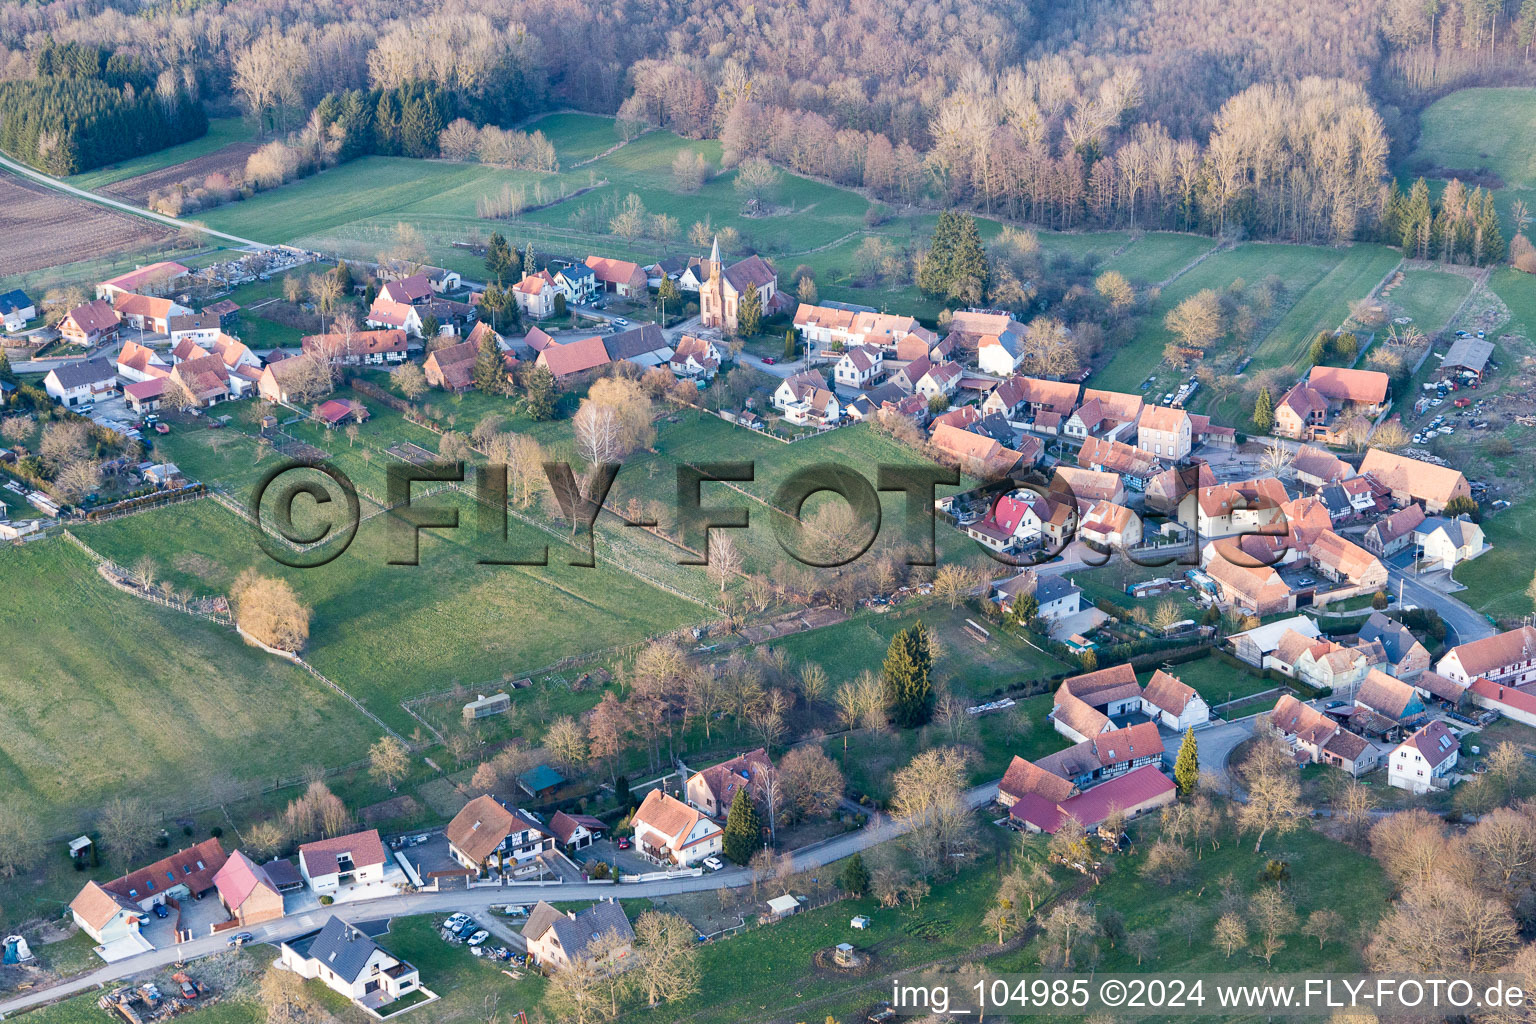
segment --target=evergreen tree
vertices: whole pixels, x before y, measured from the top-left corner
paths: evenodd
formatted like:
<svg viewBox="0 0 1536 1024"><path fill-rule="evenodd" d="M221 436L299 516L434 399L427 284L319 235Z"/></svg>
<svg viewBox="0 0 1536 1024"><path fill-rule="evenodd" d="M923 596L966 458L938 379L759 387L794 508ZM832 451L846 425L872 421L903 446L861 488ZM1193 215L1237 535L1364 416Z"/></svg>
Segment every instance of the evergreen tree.
<svg viewBox="0 0 1536 1024"><path fill-rule="evenodd" d="M555 381L553 375L547 367L536 366L528 372L525 382L527 409L530 418L536 421L544 421L554 418L556 406Z"/></svg>
<svg viewBox="0 0 1536 1024"><path fill-rule="evenodd" d="M837 878L837 883L840 888L851 895L862 896L867 893L871 882L870 874L860 854L856 853L845 862Z"/></svg>
<svg viewBox="0 0 1536 1024"><path fill-rule="evenodd" d="M1433 216L1428 185L1424 178L1420 176L1411 187L1400 218L1400 238L1403 249L1409 256L1424 259L1428 259L1428 229Z"/></svg>
<svg viewBox="0 0 1536 1024"><path fill-rule="evenodd" d="M433 315L429 314L422 319L421 333L424 339L429 342L433 339L437 337L441 330L441 322Z"/></svg>
<svg viewBox="0 0 1536 1024"><path fill-rule="evenodd" d="M530 276L536 272L536 268L534 252L530 241L524 252L522 267L524 276Z"/></svg>
<svg viewBox="0 0 1536 1024"><path fill-rule="evenodd" d="M1489 265L1502 262L1507 254L1507 245L1503 235L1491 190L1486 190L1484 194L1477 226L1481 233L1481 245L1482 265Z"/></svg>
<svg viewBox="0 0 1536 1024"><path fill-rule="evenodd" d="M723 833L723 851L726 857L740 865L746 865L760 844L761 826L759 815L743 787L737 790L729 810Z"/></svg>
<svg viewBox="0 0 1536 1024"><path fill-rule="evenodd" d="M796 334L793 328L788 328L785 333L784 360L791 361L795 359L797 355L797 343Z"/></svg>
<svg viewBox="0 0 1536 1024"><path fill-rule="evenodd" d="M1175 763L1175 780L1181 797L1188 798L1193 795L1198 786L1199 772L1197 742L1192 728L1188 728L1185 734Z"/></svg>
<svg viewBox="0 0 1536 1024"><path fill-rule="evenodd" d="M760 331L763 310L760 296L756 285L749 285L742 295L737 310L737 333L745 338L755 335Z"/></svg>
<svg viewBox="0 0 1536 1024"><path fill-rule="evenodd" d="M515 267L515 257L504 236L499 232L494 232L490 238L485 259L485 267L498 283L503 282L507 273Z"/></svg>
<svg viewBox="0 0 1536 1024"><path fill-rule="evenodd" d="M16 384L16 378L8 356L4 349L0 347L0 380L10 384Z"/></svg>
<svg viewBox="0 0 1536 1024"><path fill-rule="evenodd" d="M1252 416L1253 423L1259 432L1268 433L1274 425L1273 399L1268 388L1264 386L1257 395Z"/></svg>
<svg viewBox="0 0 1536 1024"><path fill-rule="evenodd" d="M941 213L933 234L928 252L920 264L917 282L922 291L934 296L967 297L985 292L989 281L989 270L985 252L974 218L968 214L946 211Z"/></svg>
<svg viewBox="0 0 1536 1024"><path fill-rule="evenodd" d="M567 315L568 308L565 296L563 292L556 292L554 299L553 308L555 317L563 317Z"/></svg>
<svg viewBox="0 0 1536 1024"><path fill-rule="evenodd" d="M506 391L506 379L502 364L501 354L494 333L487 333L481 340L475 359L473 371L473 381L476 388L483 393L502 396Z"/></svg>
<svg viewBox="0 0 1536 1024"><path fill-rule="evenodd" d="M1009 620L1012 625L1026 629L1038 613L1039 605L1038 599L1032 594L1027 594L1015 598L1010 608Z"/></svg>
<svg viewBox="0 0 1536 1024"><path fill-rule="evenodd" d="M910 628L900 631L891 641L882 670L889 704L894 722L902 728L917 728L927 723L931 717L934 700L931 678L932 660L928 632L920 620Z"/></svg>
<svg viewBox="0 0 1536 1024"><path fill-rule="evenodd" d="M628 780L627 775L620 775L615 782L615 796L616 804L621 808L627 809L631 801L630 785Z"/></svg>

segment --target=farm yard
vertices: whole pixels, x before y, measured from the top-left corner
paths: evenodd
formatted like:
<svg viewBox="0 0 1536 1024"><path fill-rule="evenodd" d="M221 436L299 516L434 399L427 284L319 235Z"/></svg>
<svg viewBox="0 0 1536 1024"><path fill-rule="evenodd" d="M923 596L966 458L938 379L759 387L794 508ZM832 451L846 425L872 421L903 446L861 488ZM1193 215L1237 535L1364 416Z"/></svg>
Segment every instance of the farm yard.
<svg viewBox="0 0 1536 1024"><path fill-rule="evenodd" d="M0 262L0 279L62 264L102 257L125 249L142 247L173 234L165 227L82 200L72 198L9 175L0 175Z"/></svg>

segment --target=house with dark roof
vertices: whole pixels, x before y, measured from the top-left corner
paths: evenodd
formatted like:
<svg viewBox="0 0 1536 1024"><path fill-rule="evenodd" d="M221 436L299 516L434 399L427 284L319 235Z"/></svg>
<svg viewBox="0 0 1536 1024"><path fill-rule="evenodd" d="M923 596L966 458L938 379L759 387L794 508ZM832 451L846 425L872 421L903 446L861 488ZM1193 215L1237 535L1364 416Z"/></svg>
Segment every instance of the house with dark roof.
<svg viewBox="0 0 1536 1024"><path fill-rule="evenodd" d="M1362 540L1362 545L1366 550L1380 558L1390 557L1414 542L1414 531L1427 518L1421 505L1413 503L1379 519L1368 528Z"/></svg>
<svg viewBox="0 0 1536 1024"><path fill-rule="evenodd" d="M13 332L20 331L28 321L34 318L37 314L34 302L25 292L19 289L13 289L0 295L0 323L5 330Z"/></svg>
<svg viewBox="0 0 1536 1024"><path fill-rule="evenodd" d="M726 761L694 773L689 777L685 790L686 801L712 817L722 817L728 812L737 791L744 790L753 800L761 800L765 789L774 775L775 769L765 748L757 748Z"/></svg>
<svg viewBox="0 0 1536 1024"><path fill-rule="evenodd" d="M1427 518L1415 528L1413 538L1420 557L1420 571L1450 570L1460 563L1481 555L1487 548L1483 531L1479 525L1466 518L1438 516Z"/></svg>
<svg viewBox="0 0 1536 1024"><path fill-rule="evenodd" d="M394 956L357 928L333 915L320 931L284 941L280 947L280 963L303 979L316 979L376 1016L393 1002L419 990L435 1000L437 995L422 987L418 970L413 965Z"/></svg>
<svg viewBox="0 0 1536 1024"><path fill-rule="evenodd" d="M1412 681L1428 669L1430 662L1429 652L1408 627L1378 611L1372 611L1366 622L1361 627L1358 633L1358 639L1365 643L1375 642L1381 645L1385 658L1385 669L1399 680Z"/></svg>
<svg viewBox="0 0 1536 1024"><path fill-rule="evenodd" d="M609 361L615 362L626 361L647 369L668 364L673 354L673 348L667 341L660 327L653 323L647 323L611 334L601 339Z"/></svg>
<svg viewBox="0 0 1536 1024"><path fill-rule="evenodd" d="M593 269L585 264L575 264L559 269L554 276L555 287L564 295L568 305L572 305L589 302L594 296L598 288L598 282Z"/></svg>
<svg viewBox="0 0 1536 1024"><path fill-rule="evenodd" d="M299 870L304 879L317 894L332 894L342 886L383 882L387 857L384 846L377 830L368 830L300 845L298 853Z"/></svg>
<svg viewBox="0 0 1536 1024"><path fill-rule="evenodd" d="M557 969L579 959L592 959L600 954L605 962L621 960L630 954L634 931L621 905L610 897L584 910L562 912L542 900L534 907L522 932L530 956L542 969Z"/></svg>
<svg viewBox="0 0 1536 1024"><path fill-rule="evenodd" d="M214 886L214 878L228 859L218 839L212 838L179 851L117 879L104 883L88 882L70 905L77 924L104 946L127 939L131 945L141 923L155 906L169 903L173 906L183 899L199 899Z"/></svg>
<svg viewBox="0 0 1536 1024"><path fill-rule="evenodd" d="M555 849L555 837L537 816L520 808L514 809L485 794L472 800L456 814L446 829L450 855L456 862L483 875L499 875L504 877L542 870L541 857Z"/></svg>
<svg viewBox="0 0 1536 1024"><path fill-rule="evenodd" d="M68 363L51 370L44 378L44 391L57 402L67 407L76 407L113 392L118 384L115 364L106 359L92 359Z"/></svg>

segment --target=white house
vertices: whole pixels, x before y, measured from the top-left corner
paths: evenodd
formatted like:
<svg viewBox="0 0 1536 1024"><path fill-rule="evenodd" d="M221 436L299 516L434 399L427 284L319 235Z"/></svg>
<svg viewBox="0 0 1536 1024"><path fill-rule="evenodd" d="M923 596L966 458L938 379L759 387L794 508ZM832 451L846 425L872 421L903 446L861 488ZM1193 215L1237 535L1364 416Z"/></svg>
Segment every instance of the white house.
<svg viewBox="0 0 1536 1024"><path fill-rule="evenodd" d="M0 321L6 330L12 332L20 331L26 323L37 315L34 302L25 292L15 289L0 295Z"/></svg>
<svg viewBox="0 0 1536 1024"><path fill-rule="evenodd" d="M597 289L597 278L591 267L581 264L574 264L559 270L554 277L555 286L565 297L568 304L587 303L592 299Z"/></svg>
<svg viewBox="0 0 1536 1024"><path fill-rule="evenodd" d="M529 812L506 807L489 795L483 795L467 803L446 828L450 856L460 864L482 874L499 873L504 875L518 873L555 847L555 836Z"/></svg>
<svg viewBox="0 0 1536 1024"><path fill-rule="evenodd" d="M959 382L962 376L962 369L959 364L951 362L935 365L915 382L915 391L930 401L939 396L951 397L958 388Z"/></svg>
<svg viewBox="0 0 1536 1024"><path fill-rule="evenodd" d="M650 791L632 818L636 850L645 858L661 865L693 866L705 858L722 852L723 830L700 811L658 790Z"/></svg>
<svg viewBox="0 0 1536 1024"><path fill-rule="evenodd" d="M1442 721L1435 720L1404 739L1390 754L1388 769L1388 785L1421 795L1433 789L1446 787L1435 780L1444 780L1456 766L1459 755L1459 742Z"/></svg>
<svg viewBox="0 0 1536 1024"><path fill-rule="evenodd" d="M621 905L611 898L579 912L567 911L563 913L542 899L530 914L522 933L530 956L541 968L558 968L578 958L590 958L598 953L593 947L610 937L618 941L612 946L605 946L606 955L614 959L622 959L629 954L634 932Z"/></svg>
<svg viewBox="0 0 1536 1024"><path fill-rule="evenodd" d="M105 359L92 359L60 366L49 372L44 379L44 388L47 394L60 404L69 407L76 407L103 395L111 393L117 386L116 367Z"/></svg>
<svg viewBox="0 0 1536 1024"><path fill-rule="evenodd" d="M824 378L817 371L807 370L796 374L784 380L774 392L773 403L789 422L797 424L817 423L823 425L832 425L841 417L841 405L833 392L827 389Z"/></svg>
<svg viewBox="0 0 1536 1024"><path fill-rule="evenodd" d="M1437 672L1467 688L1477 677L1483 677L1493 683L1509 687L1515 687L1536 681L1536 627L1525 625L1509 631L1455 646L1441 658L1436 667Z"/></svg>
<svg viewBox="0 0 1536 1024"><path fill-rule="evenodd" d="M679 339L670 359L670 367L673 373L681 378L710 380L719 370L722 359L721 352L711 339L685 335Z"/></svg>
<svg viewBox="0 0 1536 1024"><path fill-rule="evenodd" d="M862 389L868 387L880 373L881 365L880 357L868 347L860 345L845 351L834 367L834 379L838 385Z"/></svg>
<svg viewBox="0 0 1536 1024"><path fill-rule="evenodd" d="M539 271L538 273L526 276L514 286L512 290L514 299L518 308L524 315L534 319L542 319L552 316L556 311L555 297L561 293L549 271Z"/></svg>
<svg viewBox="0 0 1536 1024"><path fill-rule="evenodd" d="M1480 555L1485 548L1484 534L1479 525L1463 518L1430 517L1425 519L1414 530L1413 539L1421 554L1420 570L1453 569L1457 564Z"/></svg>
<svg viewBox="0 0 1536 1024"><path fill-rule="evenodd" d="M281 943L280 963L302 978L319 980L328 987L378 1016L378 1011L401 997L418 990L434 995L422 988L418 971L414 966L392 955L355 927L333 915L321 930Z"/></svg>
<svg viewBox="0 0 1536 1024"><path fill-rule="evenodd" d="M1039 605L1039 617L1049 620L1059 620L1078 613L1081 609L1082 590L1069 580L1060 576L1053 575L1043 577L1036 586L1035 596Z"/></svg>
<svg viewBox="0 0 1536 1024"><path fill-rule="evenodd" d="M298 854L300 873L313 891L319 894L333 894L340 886L380 882L384 880L386 853L377 829L360 832L301 845Z"/></svg>
<svg viewBox="0 0 1536 1024"><path fill-rule="evenodd" d="M977 356L978 366L982 371L1004 377L1012 375L1023 360L1024 351L1023 338L1011 331L1005 331L999 334L982 336L977 343Z"/></svg>
<svg viewBox="0 0 1536 1024"><path fill-rule="evenodd" d="M1210 706L1193 688L1166 672L1158 669L1142 692L1142 712L1165 728L1179 732L1206 724L1210 718Z"/></svg>

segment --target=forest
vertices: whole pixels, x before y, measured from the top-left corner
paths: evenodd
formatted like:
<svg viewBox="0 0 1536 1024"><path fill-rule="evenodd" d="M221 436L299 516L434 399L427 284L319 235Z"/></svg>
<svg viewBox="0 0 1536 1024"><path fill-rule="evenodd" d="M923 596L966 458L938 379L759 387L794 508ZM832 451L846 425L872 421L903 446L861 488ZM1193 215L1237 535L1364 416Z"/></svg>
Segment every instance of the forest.
<svg viewBox="0 0 1536 1024"><path fill-rule="evenodd" d="M215 114L247 113L275 138L300 148L331 147L318 163L370 152L436 154L435 132L461 117L473 128L513 128L529 113L562 107L617 114L631 132L650 125L724 141L727 165L760 154L797 172L867 189L887 201L957 205L1053 227L1172 228L1311 242L1399 238L1384 180L1392 156L1411 147L1417 109L1453 87L1531 82L1536 0L1304 0L1281 11L1255 0L1193 0L1174 11L1152 0L1001 3L997 0L895 0L701 7L668 0L626 0L595 6L563 0L446 0L426 10L394 0L213 0L141 4L118 0L45 5L9 0L0 4L0 82L29 108L58 110L78 93L93 117L143 102L144 88L60 83L39 56L59 39L135 63L160 92L183 89ZM30 115L4 136L11 152L62 167L49 127ZM98 150L88 145L71 166L92 166Z"/></svg>

